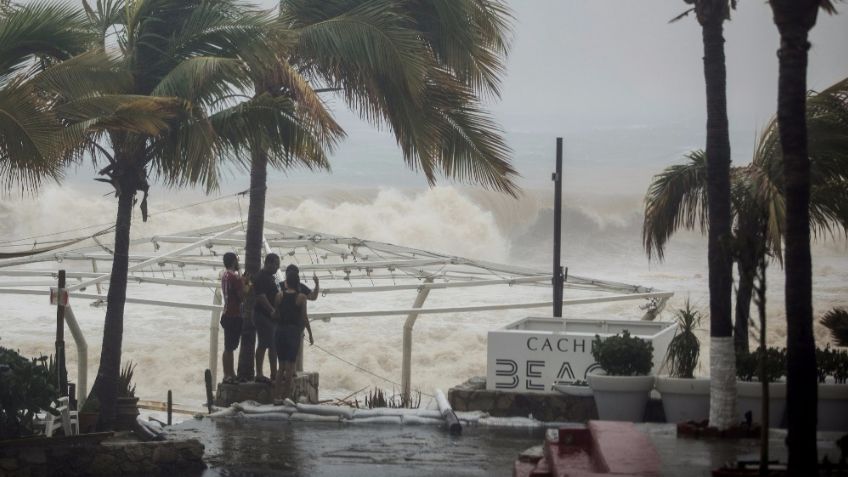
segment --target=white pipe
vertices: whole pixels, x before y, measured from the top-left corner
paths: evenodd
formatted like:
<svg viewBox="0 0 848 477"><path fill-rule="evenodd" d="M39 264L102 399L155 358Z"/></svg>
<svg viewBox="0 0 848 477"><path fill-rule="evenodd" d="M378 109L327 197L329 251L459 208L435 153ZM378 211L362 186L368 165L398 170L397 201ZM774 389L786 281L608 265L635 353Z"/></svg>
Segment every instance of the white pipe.
<svg viewBox="0 0 848 477"><path fill-rule="evenodd" d="M77 393L78 409L81 409L87 397L88 392L87 385L87 362L88 350L87 343L75 317L72 307L71 308L70 304L65 307L64 318L74 339L77 352Z"/></svg>
<svg viewBox="0 0 848 477"><path fill-rule="evenodd" d="M213 385L217 385L218 341L219 343L219 321L223 311L217 310L211 310L210 329L210 340L209 363L209 368L211 371ZM213 305L222 305L222 298L221 289L217 288L215 291L213 301Z"/></svg>
<svg viewBox="0 0 848 477"><path fill-rule="evenodd" d="M423 308L419 309L412 308L406 309L345 311L314 313L310 314L310 320L328 320L332 318L366 317L407 315L411 313L428 314L463 312L473 312L516 309L541 308L553 306L551 301L536 302L450 307ZM673 292L658 292L652 293L625 295L616 295L605 297L573 299L562 301L564 306L643 299L654 297L660 298L673 296ZM213 311L222 309L221 305L208 305L145 299L127 297L125 302L147 305ZM0 288L0 294L39 295L49 295L49 290L24 290L4 288ZM71 293L70 297L74 298L98 300L106 300L107 296L83 293Z"/></svg>
<svg viewBox="0 0 848 477"><path fill-rule="evenodd" d="M413 312L408 315L403 328L403 345L402 368L402 377L401 381L402 391L402 396L405 402L409 403L411 396L411 365L412 343L412 333L415 322L418 316L418 312ZM431 289L423 286L419 290L413 305L413 309L420 309L428 296ZM425 285L432 283L433 279L429 278L425 280Z"/></svg>

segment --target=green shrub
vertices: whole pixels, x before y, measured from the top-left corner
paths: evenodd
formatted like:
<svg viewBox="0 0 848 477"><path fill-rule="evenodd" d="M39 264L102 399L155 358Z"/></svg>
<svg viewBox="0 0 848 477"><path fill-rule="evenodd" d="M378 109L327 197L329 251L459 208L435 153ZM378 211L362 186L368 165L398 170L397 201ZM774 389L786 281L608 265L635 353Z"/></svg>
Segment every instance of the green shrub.
<svg viewBox="0 0 848 477"><path fill-rule="evenodd" d="M596 361L608 375L627 376L648 375L652 369L653 347L651 343L640 338L631 336L627 329L622 334L609 337L603 340L597 334L592 345L592 355Z"/></svg>
<svg viewBox="0 0 848 477"><path fill-rule="evenodd" d="M843 384L848 380L848 351L841 350L833 350L829 346L824 349L816 348L817 372L819 383L825 383L827 376L833 377L836 383Z"/></svg>
<svg viewBox="0 0 848 477"><path fill-rule="evenodd" d="M7 439L28 436L34 434L33 421L36 413L40 411L50 411L54 400L60 396L55 384L50 379L49 370L35 360L26 359L16 352L0 346L0 439Z"/></svg>
<svg viewBox="0 0 848 477"><path fill-rule="evenodd" d="M772 347L768 347L763 354L762 347L753 352L741 352L737 351L736 358L736 369L737 377L743 381L751 381L758 380L760 376L759 361L764 354L766 370L766 378L768 382L774 382L786 375L786 354L785 349Z"/></svg>
<svg viewBox="0 0 848 477"><path fill-rule="evenodd" d="M678 324L677 332L669 344L666 362L669 366L669 373L672 377L685 378L693 378L695 369L697 365L700 352L700 342L694 332L700 322L701 316L699 312L692 309L687 299L684 308L676 310L675 316Z"/></svg>

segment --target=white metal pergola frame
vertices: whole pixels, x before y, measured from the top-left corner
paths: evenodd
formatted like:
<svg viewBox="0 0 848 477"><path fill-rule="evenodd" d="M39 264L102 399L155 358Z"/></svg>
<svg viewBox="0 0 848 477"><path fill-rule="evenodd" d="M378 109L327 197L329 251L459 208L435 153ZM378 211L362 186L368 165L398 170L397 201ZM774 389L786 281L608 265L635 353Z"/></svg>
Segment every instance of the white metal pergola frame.
<svg viewBox="0 0 848 477"><path fill-rule="evenodd" d="M418 315L517 309L552 308L552 301L492 304L423 308L431 290L467 287L524 286L551 286L553 276L548 272L451 256L380 242L320 233L286 225L266 222L264 244L265 254L276 250L285 261L287 255L298 261L300 271L327 274L338 281L336 274L342 274L347 287L321 287L322 295L417 290L416 298L411 308L309 312L310 320L328 320L335 318L390 316L406 316L403 333L402 394L409 396L411 385L411 357L413 328ZM221 259L202 252L218 247L241 252L244 244L243 224L231 223L179 233L132 240L128 283L207 288L214 290L212 303L188 303L127 296L126 303L210 311L210 342L209 367L217 383L218 342L219 322L222 306L219 280L202 277L174 278L148 276L145 269L169 265L194 269L223 268ZM97 244L0 261L0 278L57 278L59 266L54 270L25 268L36 263L73 261L91 263L92 272L73 270L66 272L68 280L78 282L65 286L72 300L97 300L105 302L108 297L99 289L112 275L96 271L98 262L113 260L110 251L95 240ZM563 306L631 300L652 300L646 318L656 316L673 294L640 286L604 281L569 275L563 287L569 289L597 292L597 296L564 299ZM82 404L87 394L87 343L70 304L65 309L65 319L76 344L78 359L78 399ZM0 281L0 294L31 295L49 295L54 282L17 280L13 282ZM154 250L147 254L136 249L151 243ZM391 284L378 284L374 281L392 280ZM357 279L371 284L353 285ZM396 283L397 277L413 283ZM98 293L85 292L92 285Z"/></svg>

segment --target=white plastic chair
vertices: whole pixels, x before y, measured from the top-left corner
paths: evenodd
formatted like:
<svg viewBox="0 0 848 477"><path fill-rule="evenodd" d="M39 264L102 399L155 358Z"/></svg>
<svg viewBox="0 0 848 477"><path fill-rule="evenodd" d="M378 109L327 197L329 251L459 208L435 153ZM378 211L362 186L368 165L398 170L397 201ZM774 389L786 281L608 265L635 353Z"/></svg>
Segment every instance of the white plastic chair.
<svg viewBox="0 0 848 477"><path fill-rule="evenodd" d="M39 422L43 424L45 436L51 437L55 431L61 428L66 436L79 435L79 423L78 412L70 410L68 397L62 397L57 400L57 407L54 409L59 412L59 416L48 412L44 413L44 417L39 417Z"/></svg>

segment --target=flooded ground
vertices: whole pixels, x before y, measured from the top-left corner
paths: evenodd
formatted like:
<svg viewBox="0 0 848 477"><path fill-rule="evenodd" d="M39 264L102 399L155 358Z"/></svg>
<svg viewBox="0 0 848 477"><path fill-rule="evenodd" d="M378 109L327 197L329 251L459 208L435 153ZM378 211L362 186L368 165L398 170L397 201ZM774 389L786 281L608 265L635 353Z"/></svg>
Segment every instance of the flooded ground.
<svg viewBox="0 0 848 477"><path fill-rule="evenodd" d="M203 477L225 476L511 476L513 462L521 451L541 443L544 438L544 430L504 429L465 427L461 436L452 436L442 429L434 426L404 426L274 421L263 421L255 419L187 420L168 431L173 438L197 438L206 446L205 459L209 467ZM637 428L646 433L656 447L662 461L661 476L711 476L710 470L738 459L758 459L759 443L757 439L713 440L677 438L674 424L637 424ZM773 430L770 437L770 458L786 462L785 430ZM832 462L839 461L839 453L834 443L839 433L820 433L818 448L821 456L828 455Z"/></svg>
<svg viewBox="0 0 848 477"><path fill-rule="evenodd" d="M202 476L266 476L281 475L338 476L401 476L446 475L457 476L511 476L513 461L522 450L542 442L544 430L513 430L466 428L461 436L451 436L445 430L432 426L402 426L272 421L231 419L185 421L168 433L174 437L199 439L205 446L205 459L210 468Z"/></svg>

